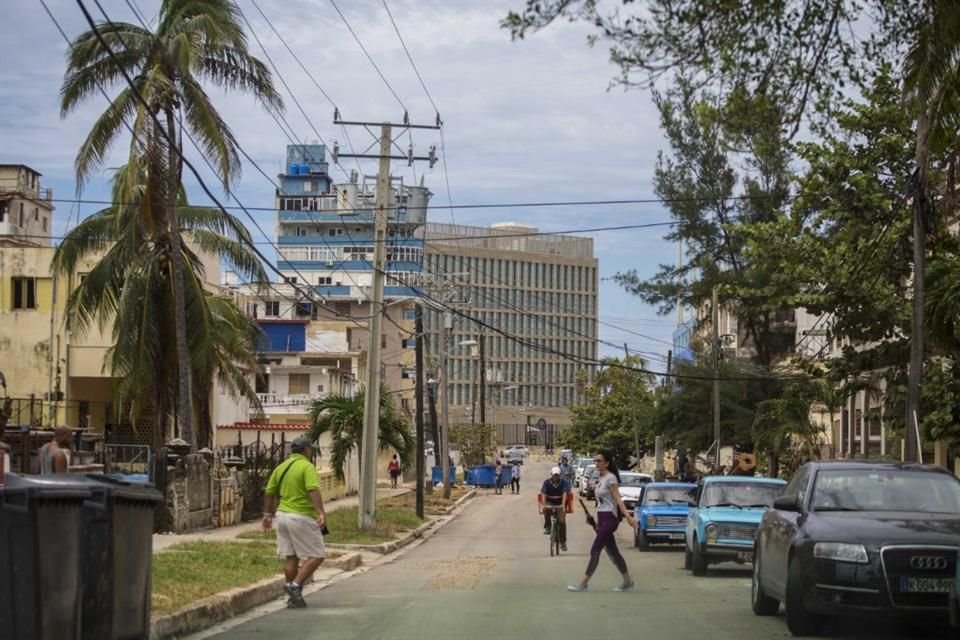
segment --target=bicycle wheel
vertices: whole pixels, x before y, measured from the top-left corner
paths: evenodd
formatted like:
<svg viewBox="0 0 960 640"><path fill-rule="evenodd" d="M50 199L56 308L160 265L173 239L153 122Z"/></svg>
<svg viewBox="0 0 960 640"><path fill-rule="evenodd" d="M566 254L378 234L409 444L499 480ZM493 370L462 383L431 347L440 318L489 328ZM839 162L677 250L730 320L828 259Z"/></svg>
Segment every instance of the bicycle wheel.
<svg viewBox="0 0 960 640"><path fill-rule="evenodd" d="M555 513L552 518L550 541L551 545L551 557L555 556L559 556L560 552L559 533L559 526L558 519Z"/></svg>

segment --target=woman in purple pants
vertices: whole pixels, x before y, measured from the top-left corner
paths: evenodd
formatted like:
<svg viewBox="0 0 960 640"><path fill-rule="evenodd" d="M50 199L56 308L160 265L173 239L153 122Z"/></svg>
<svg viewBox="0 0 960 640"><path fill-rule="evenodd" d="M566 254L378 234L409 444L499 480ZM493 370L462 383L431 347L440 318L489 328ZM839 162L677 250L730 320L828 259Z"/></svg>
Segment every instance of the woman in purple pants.
<svg viewBox="0 0 960 640"><path fill-rule="evenodd" d="M590 580L598 566L601 552L605 550L622 575L622 582L614 591L633 591L635 584L629 573L626 563L617 546L615 538L615 532L619 524L619 514L623 514L632 527L636 526L635 520L624 505L618 489L620 477L611 451L603 450L593 459L600 474L597 481L595 492L597 508L597 518L596 537L591 548L590 558L585 574L579 583L569 586L568 590L576 592L586 591Z"/></svg>

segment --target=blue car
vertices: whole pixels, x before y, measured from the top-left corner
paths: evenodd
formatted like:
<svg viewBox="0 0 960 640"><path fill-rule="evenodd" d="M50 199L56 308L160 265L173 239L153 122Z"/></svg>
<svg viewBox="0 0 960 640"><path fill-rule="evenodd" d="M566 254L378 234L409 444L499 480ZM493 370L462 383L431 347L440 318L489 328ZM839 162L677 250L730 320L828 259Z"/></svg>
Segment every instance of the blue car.
<svg viewBox="0 0 960 640"><path fill-rule="evenodd" d="M735 476L710 476L703 479L697 491L697 499L695 507L691 509L686 528L686 541L685 568L692 571L695 576L706 575L708 564L734 560L738 563L752 562L754 540L763 515L781 493L786 484L783 480L761 477Z"/></svg>
<svg viewBox="0 0 960 640"><path fill-rule="evenodd" d="M642 498L635 508L635 515L638 525L635 535L635 546L642 551L648 549L650 544L659 543L670 543L677 544L683 542L689 509L694 503L697 485L690 483L666 482L653 482L646 485Z"/></svg>

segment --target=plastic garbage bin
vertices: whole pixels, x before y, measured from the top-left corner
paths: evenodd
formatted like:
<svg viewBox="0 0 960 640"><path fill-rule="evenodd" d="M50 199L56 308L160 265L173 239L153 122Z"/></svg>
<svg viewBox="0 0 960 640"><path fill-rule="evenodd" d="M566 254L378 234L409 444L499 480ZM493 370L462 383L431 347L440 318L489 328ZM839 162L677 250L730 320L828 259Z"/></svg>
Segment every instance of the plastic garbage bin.
<svg viewBox="0 0 960 640"><path fill-rule="evenodd" d="M0 496L0 575L25 576L26 583L0 580L0 629L13 628L13 639L76 638L106 640L149 638L153 523L155 507L162 497L153 488L100 475L91 476L61 475L28 477L11 474Z"/></svg>
<svg viewBox="0 0 960 640"><path fill-rule="evenodd" d="M0 626L4 638L15 640L83 639L81 625L82 535L84 505L91 495L89 486L66 475L29 478L12 473L6 475L4 488L0 492Z"/></svg>
<svg viewBox="0 0 960 640"><path fill-rule="evenodd" d="M123 640L149 637L151 592L152 540L155 508L161 500L161 493L136 479L131 481L101 475L91 475L86 477L91 486L91 495L84 507L84 562L82 584L82 629L84 638L101 638L107 640Z"/></svg>
<svg viewBox="0 0 960 640"><path fill-rule="evenodd" d="M441 468L437 466L432 468L432 481L434 485L436 485L442 482L442 475ZM448 481L450 485L454 485L456 481L456 467L448 467Z"/></svg>
<svg viewBox="0 0 960 640"><path fill-rule="evenodd" d="M495 465L485 464L473 468L474 474L474 479L476 486L485 487L492 487L495 483Z"/></svg>

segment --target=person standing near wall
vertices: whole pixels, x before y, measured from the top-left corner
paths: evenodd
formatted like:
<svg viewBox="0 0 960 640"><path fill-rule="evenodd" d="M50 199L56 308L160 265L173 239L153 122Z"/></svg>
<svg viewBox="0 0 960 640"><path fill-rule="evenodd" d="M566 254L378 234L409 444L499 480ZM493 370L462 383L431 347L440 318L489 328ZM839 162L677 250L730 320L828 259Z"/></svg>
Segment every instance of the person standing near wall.
<svg viewBox="0 0 960 640"><path fill-rule="evenodd" d="M291 455L273 470L266 486L264 498L264 511L262 525L265 531L271 529L276 518L277 528L277 553L284 558L285 591L289 597L288 608L306 608L302 592L303 586L325 559L324 533L326 517L315 466L311 460L313 456L313 443L307 436L299 436L291 444Z"/></svg>
<svg viewBox="0 0 960 640"><path fill-rule="evenodd" d="M54 436L52 441L42 446L39 450L40 473L43 475L63 473L68 473L70 461L70 449L73 439L73 432L67 427L61 426L54 429Z"/></svg>
<svg viewBox="0 0 960 640"><path fill-rule="evenodd" d="M511 490L512 494L519 494L520 483L520 479L522 474L521 468L519 464L513 463L511 471Z"/></svg>

